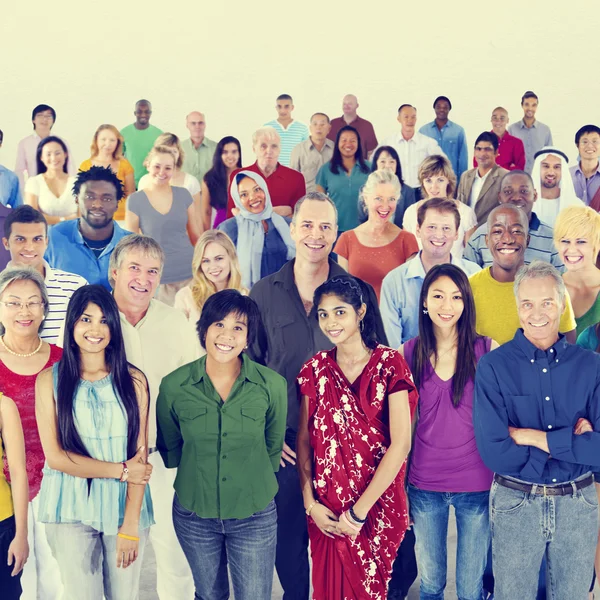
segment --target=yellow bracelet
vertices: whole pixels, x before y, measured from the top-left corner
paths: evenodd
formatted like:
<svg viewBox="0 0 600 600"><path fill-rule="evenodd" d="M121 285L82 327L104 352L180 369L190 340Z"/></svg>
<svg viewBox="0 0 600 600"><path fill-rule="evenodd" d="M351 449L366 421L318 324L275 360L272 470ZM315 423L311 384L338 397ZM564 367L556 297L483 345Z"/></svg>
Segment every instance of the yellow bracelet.
<svg viewBox="0 0 600 600"><path fill-rule="evenodd" d="M120 538L132 541L139 541L139 537L131 536L119 532L117 535Z"/></svg>
<svg viewBox="0 0 600 600"><path fill-rule="evenodd" d="M316 501L313 501L305 511L307 516L310 516L310 514L315 505L317 505L319 502L315 500Z"/></svg>

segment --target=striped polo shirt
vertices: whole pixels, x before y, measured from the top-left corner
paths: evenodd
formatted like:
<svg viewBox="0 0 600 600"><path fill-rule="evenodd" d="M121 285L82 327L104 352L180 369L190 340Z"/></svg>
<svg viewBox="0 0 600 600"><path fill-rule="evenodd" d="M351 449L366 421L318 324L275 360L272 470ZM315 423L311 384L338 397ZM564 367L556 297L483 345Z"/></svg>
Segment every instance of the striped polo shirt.
<svg viewBox="0 0 600 600"><path fill-rule="evenodd" d="M564 266L554 245L553 238L553 228L540 221L536 214L532 212L530 220L529 233L530 239L524 255L524 263L528 264L535 260L540 260L553 264L562 274ZM493 262L492 255L486 244L487 223L484 223L475 231L469 240L462 257L476 263L483 268L491 266Z"/></svg>
<svg viewBox="0 0 600 600"><path fill-rule="evenodd" d="M283 165L289 168L292 149L299 143L308 139L309 133L307 126L294 120L285 130L276 119L265 124L276 129L281 139L280 154L278 162Z"/></svg>

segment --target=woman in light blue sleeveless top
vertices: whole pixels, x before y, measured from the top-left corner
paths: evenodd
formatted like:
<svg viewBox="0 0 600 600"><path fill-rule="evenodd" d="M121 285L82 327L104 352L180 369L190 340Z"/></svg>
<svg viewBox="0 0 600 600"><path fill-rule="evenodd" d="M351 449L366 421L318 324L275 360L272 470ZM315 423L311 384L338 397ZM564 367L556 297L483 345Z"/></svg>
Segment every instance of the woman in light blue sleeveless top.
<svg viewBox="0 0 600 600"><path fill-rule="evenodd" d="M152 505L148 483L153 466L147 464L146 440L147 436L148 394L146 377L126 361L117 305L111 294L99 284L78 289L70 300L66 316L63 357L60 361L39 375L36 388L36 416L46 460L39 498L38 520L46 524L48 541L58 564L64 588L63 600L95 600L105 597L114 600L130 600L138 598L141 558L150 527L154 522Z"/></svg>

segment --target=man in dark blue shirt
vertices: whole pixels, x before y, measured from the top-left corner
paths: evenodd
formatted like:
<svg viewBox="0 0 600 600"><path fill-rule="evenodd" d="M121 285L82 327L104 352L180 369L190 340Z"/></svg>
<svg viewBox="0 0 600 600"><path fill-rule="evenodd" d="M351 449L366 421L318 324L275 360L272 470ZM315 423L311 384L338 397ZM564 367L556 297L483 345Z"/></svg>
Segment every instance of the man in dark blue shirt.
<svg viewBox="0 0 600 600"><path fill-rule="evenodd" d="M515 293L521 327L513 339L480 360L476 373L473 417L477 444L484 463L496 473L490 494L495 600L535 600L540 566L545 555L548 567L548 585L554 599L569 600L586 598L592 576L598 532L598 504L592 471L600 471L600 356L568 343L558 332L560 318L565 306L565 287L561 276L555 268L543 261L533 261L518 272L515 281Z"/></svg>

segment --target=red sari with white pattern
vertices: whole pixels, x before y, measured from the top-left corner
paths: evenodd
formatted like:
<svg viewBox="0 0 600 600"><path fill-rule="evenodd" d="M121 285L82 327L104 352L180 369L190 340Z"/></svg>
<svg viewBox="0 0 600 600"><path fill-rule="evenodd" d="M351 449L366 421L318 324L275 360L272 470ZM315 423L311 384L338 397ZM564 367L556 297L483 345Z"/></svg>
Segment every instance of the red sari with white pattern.
<svg viewBox="0 0 600 600"><path fill-rule="evenodd" d="M390 443L388 395L404 390L408 390L411 418L414 413L418 397L409 368L401 355L393 349L380 345L374 349L361 375L351 384L336 363L336 349L320 352L304 365L298 377L301 393L309 398L308 426L313 455L313 483L316 499L338 515L353 506L369 484ZM407 502L404 487L406 460L396 478L371 509L362 530L354 541L345 536L332 539L324 535L309 517L308 525L313 565L313 600L385 600L395 557L408 525Z"/></svg>

